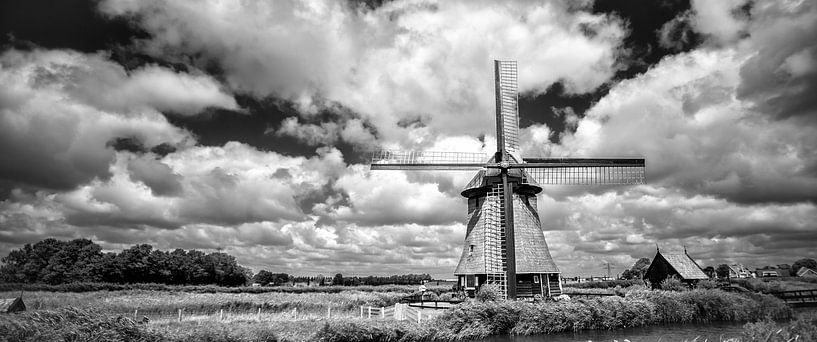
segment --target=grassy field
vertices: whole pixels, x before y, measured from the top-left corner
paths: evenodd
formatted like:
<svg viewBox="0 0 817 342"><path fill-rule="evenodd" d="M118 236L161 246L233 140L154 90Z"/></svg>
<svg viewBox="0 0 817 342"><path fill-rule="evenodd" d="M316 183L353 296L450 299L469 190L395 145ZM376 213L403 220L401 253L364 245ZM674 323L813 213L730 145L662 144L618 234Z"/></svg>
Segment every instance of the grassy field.
<svg viewBox="0 0 817 342"><path fill-rule="evenodd" d="M756 278L732 279L729 281L733 284L739 285L752 291L762 292L764 293L784 291L813 289L817 289L817 279L801 278L794 277L778 278L769 277L771 278Z"/></svg>
<svg viewBox="0 0 817 342"><path fill-rule="evenodd" d="M128 314L138 310L139 315L175 315L181 308L185 316L192 315L215 314L223 310L227 315L248 314L257 313L260 307L262 314L289 314L296 310L301 315L325 315L329 307L335 315L347 315L357 313L360 306L391 306L398 302L400 298L408 294L403 292L375 292L352 290L336 293L283 293L279 292L259 293L199 293L134 290L104 291L75 293L61 292L24 292L25 303L30 309L51 310L66 308L92 309L103 313ZM2 292L0 298L14 297L20 293Z"/></svg>
<svg viewBox="0 0 817 342"><path fill-rule="evenodd" d="M27 303L43 303L45 309L19 314L0 316L0 336L9 336L8 341L94 340L99 341L419 341L453 341L483 338L492 335L508 334L521 335L544 334L591 329L615 329L665 323L702 323L714 321L748 322L770 317L787 319L793 312L780 301L768 295L727 293L719 290L699 290L675 292L632 289L625 296L557 302L466 302L433 318L418 322L358 318L358 305L386 306L404 293L350 291L338 293L271 293L253 294L128 291L102 291L94 293L65 293L43 292L27 293ZM146 324L130 319L130 315L113 315L108 313L123 310L128 311L138 308L173 311L182 306L191 311L198 309L234 308L233 313L223 320L208 316L188 316L180 323L173 319L152 320ZM339 313L329 320L325 316L326 306L334 306ZM286 313L296 307L303 314L295 319ZM269 308L259 317L256 311L259 306ZM772 328L767 324L755 327L758 331Z"/></svg>

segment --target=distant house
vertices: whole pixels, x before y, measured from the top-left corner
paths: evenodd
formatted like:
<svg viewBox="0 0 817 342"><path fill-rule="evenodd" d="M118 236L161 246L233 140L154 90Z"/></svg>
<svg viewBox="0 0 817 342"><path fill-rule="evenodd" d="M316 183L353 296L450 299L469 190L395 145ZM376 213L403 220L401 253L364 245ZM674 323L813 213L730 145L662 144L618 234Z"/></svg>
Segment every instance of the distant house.
<svg viewBox="0 0 817 342"><path fill-rule="evenodd" d="M756 273L758 277L782 277L789 276L789 270L785 269L771 268L765 268L763 269L758 269L757 268Z"/></svg>
<svg viewBox="0 0 817 342"><path fill-rule="evenodd" d="M817 271L814 270L810 268L805 267L802 267L798 270L797 275L798 277L817 278Z"/></svg>
<svg viewBox="0 0 817 342"><path fill-rule="evenodd" d="M730 264L729 266L728 264L729 270L729 278L749 278L753 277L751 271L743 265L741 264Z"/></svg>
<svg viewBox="0 0 817 342"><path fill-rule="evenodd" d="M642 279L648 280L652 284L653 288L659 287L661 282L666 279L674 276L686 284L691 285L701 280L705 280L709 278L695 261L689 256L685 250L683 254L678 254L662 253L657 249L656 254Z"/></svg>
<svg viewBox="0 0 817 342"><path fill-rule="evenodd" d="M457 279L448 279L446 280L425 280L424 279L423 284L429 286L433 285L436 286L444 286L453 287L459 284Z"/></svg>
<svg viewBox="0 0 817 342"><path fill-rule="evenodd" d="M0 299L0 312L5 313L10 313L14 312L25 311L26 307L21 297L13 298Z"/></svg>

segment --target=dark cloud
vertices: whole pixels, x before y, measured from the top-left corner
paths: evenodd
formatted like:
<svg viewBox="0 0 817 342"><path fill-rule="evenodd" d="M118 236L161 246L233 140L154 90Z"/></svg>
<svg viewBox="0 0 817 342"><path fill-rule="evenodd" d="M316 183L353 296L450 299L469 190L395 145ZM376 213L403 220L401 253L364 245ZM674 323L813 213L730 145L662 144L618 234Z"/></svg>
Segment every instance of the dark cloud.
<svg viewBox="0 0 817 342"><path fill-rule="evenodd" d="M181 176L174 173L170 167L156 160L145 158L137 158L130 161L128 165L128 170L131 178L136 181L140 181L149 187L155 196L178 196L182 194Z"/></svg>
<svg viewBox="0 0 817 342"><path fill-rule="evenodd" d="M758 53L753 56L742 66L740 74L742 81L737 93L740 98L751 100L756 103L758 110L771 115L778 119L797 117L805 118L813 122L817 115L817 97L811 95L817 93L817 37L817 5L810 2L804 2L798 8L788 9L781 5L777 6L756 7L752 13L753 23L749 26L750 40L759 47Z"/></svg>

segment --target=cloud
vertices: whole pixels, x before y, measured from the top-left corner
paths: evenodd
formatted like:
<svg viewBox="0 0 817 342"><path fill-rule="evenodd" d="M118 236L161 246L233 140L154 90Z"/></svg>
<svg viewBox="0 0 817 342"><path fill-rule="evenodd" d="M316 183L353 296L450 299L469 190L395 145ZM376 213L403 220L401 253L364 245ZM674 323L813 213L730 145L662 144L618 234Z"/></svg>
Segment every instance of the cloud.
<svg viewBox="0 0 817 342"><path fill-rule="evenodd" d="M580 120L576 132L562 136L563 144L553 152L557 155L588 156L644 156L647 160L648 183L664 186L678 187L692 193L713 194L733 201L747 203L812 201L817 190L817 182L810 170L815 162L813 152L817 144L817 128L792 121L779 121L753 108L752 104L741 101L735 97L740 81L739 68L746 57L735 51L704 51L698 50L665 59L642 76L619 83Z"/></svg>
<svg viewBox="0 0 817 342"><path fill-rule="evenodd" d="M800 120L808 120L813 127L817 112L817 99L811 95L817 92L817 38L817 5L808 1L797 2L760 3L753 7L751 13L753 19L748 26L749 36L743 43L753 53L740 69L741 83L736 95L741 99L748 101L756 106L757 110L779 119L794 117Z"/></svg>
<svg viewBox="0 0 817 342"><path fill-rule="evenodd" d="M140 181L149 187L154 195L159 196L175 196L181 194L182 190L181 183L181 177L173 172L171 168L157 160L145 158L137 158L128 163L128 171L132 179L136 181Z"/></svg>
<svg viewBox="0 0 817 342"><path fill-rule="evenodd" d="M791 261L816 254L803 241L814 241L817 183L815 176L817 129L813 121L817 108L812 101L812 61L817 9L809 2L753 3L750 7L738 2L713 4L693 1L693 10L675 19L692 22L692 29L707 38L701 48L665 58L643 74L616 84L578 120L576 132L563 134L560 144L551 144L547 127L534 125L521 131L530 142L522 145L525 153L556 156L599 157L645 156L647 163L647 185L623 188L547 186L539 204L551 250L559 265L571 265L566 271L587 268L594 274L602 274L602 260L611 261L622 271L640 257L653 255L656 243L664 250L679 252L687 245L692 256L709 266L731 261L757 266Z"/></svg>
<svg viewBox="0 0 817 342"><path fill-rule="evenodd" d="M731 43L746 34L747 16L742 11L742 7L749 5L747 0L712 1L698 0L693 0L691 5L694 13L692 24L698 32L708 36L714 42L718 44L724 44Z"/></svg>
<svg viewBox="0 0 817 342"><path fill-rule="evenodd" d="M652 255L657 244L662 250L680 252L685 245L695 257L710 265L736 259L748 264L770 263L770 260L791 261L803 255L814 255L808 245L796 243L799 239L811 241L817 237L812 223L817 216L817 207L810 203L737 205L725 200L703 195L690 196L677 190L646 185L616 193L588 194L569 198L563 201L554 201L547 195L541 197L545 206L557 206L556 210L542 210L546 229L553 255L559 265L570 264L573 257L587 258L586 263L595 263L609 256L625 256L617 262L623 267L641 257ZM559 230L553 230L554 224Z"/></svg>
<svg viewBox="0 0 817 342"><path fill-rule="evenodd" d="M75 93L85 83L97 76L94 72L98 66L109 67L115 65L98 56L60 50L23 52L11 50L0 55L2 66L0 70L0 95L3 99L0 112L0 174L2 178L38 187L67 189L89 181L96 177L105 178L110 176L108 166L113 159L114 153L107 143L117 137L137 137L144 145L151 146L167 143L174 145L181 144L190 139L187 132L172 125L157 111L146 109L124 113L107 111L93 106L88 99ZM101 89L97 89L98 94L105 94Z"/></svg>
<svg viewBox="0 0 817 342"><path fill-rule="evenodd" d="M561 81L570 94L591 91L608 81L617 69L618 48L626 32L623 23L611 16L592 14L582 5L518 3L514 5L466 1L401 1L389 2L373 10L351 7L342 2L324 1L249 1L226 7L217 1L109 0L101 3L100 9L107 15L130 18L152 35L138 45L146 52L200 65L218 65L227 84L236 91L261 97L272 96L290 100L298 105L304 117L310 117L322 109L341 105L351 110L362 124L371 125L381 142L399 142L405 146L430 143L416 140L413 131L421 125L431 136L453 134L493 134L493 84L492 59L519 59L520 91L542 93L554 82ZM334 142L336 128L330 123L299 123L288 119L278 131L282 134L291 134L311 143ZM369 143L372 139L356 140L357 123L345 128L341 137L355 143ZM408 121L419 125L403 126Z"/></svg>
<svg viewBox="0 0 817 342"><path fill-rule="evenodd" d="M347 196L343 201L331 202L317 206L316 211L334 221L343 221L368 226L404 224L418 224L422 225L449 224L461 221L465 214L465 202L458 194L452 195L440 192L438 185L431 181L421 182L411 182L403 171L392 171L370 172L366 166L356 165L351 167L351 172L340 177L334 184L334 188Z"/></svg>

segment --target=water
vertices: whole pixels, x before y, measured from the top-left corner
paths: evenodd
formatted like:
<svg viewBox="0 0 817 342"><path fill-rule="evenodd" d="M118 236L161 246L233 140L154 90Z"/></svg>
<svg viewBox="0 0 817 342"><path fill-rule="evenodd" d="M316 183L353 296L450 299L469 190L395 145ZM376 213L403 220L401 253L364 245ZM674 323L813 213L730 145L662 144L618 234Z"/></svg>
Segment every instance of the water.
<svg viewBox="0 0 817 342"><path fill-rule="evenodd" d="M743 323L712 323L708 324L683 324L663 325L615 330L600 330L584 331L573 333L562 333L546 335L520 336L492 336L479 342L537 342L541 341L554 342L585 342L589 341L598 342L616 341L621 342L627 341L632 342L654 342L661 341L666 342L685 341L710 342L714 341L718 342L741 336Z"/></svg>

